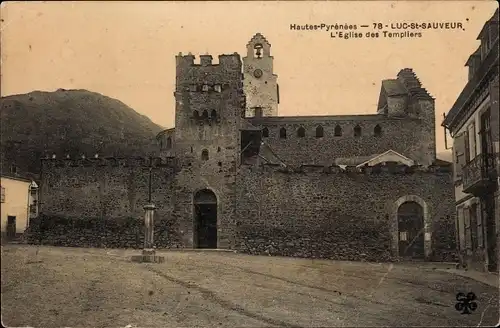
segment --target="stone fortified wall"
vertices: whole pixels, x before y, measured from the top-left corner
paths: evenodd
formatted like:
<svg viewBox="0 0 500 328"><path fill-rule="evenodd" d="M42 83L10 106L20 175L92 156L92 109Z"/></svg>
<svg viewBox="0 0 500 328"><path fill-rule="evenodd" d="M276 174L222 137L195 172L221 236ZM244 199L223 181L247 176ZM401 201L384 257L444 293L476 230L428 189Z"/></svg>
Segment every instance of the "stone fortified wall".
<svg viewBox="0 0 500 328"><path fill-rule="evenodd" d="M346 172L338 167L306 166L294 169L284 169L277 166L242 166L238 179L238 199L236 211L237 239L237 248L249 253L349 260L364 259L378 261L388 260L393 257L394 245L393 239L397 237L397 223L395 213L395 203L403 197L411 195L420 197L428 205L428 214L431 221L431 259L450 261L455 257L454 214L454 201L449 195L453 190L450 168L407 168L403 166L366 168L363 172L348 166Z"/></svg>
<svg viewBox="0 0 500 328"><path fill-rule="evenodd" d="M144 205L148 204L149 188L149 171L151 167L151 201L158 206L155 214L156 228L155 235L159 247L179 246L178 222L173 221L173 204L175 200L174 176L177 169L175 159L145 158L109 158L71 159L43 159L40 192L40 217L32 221L26 235L29 242L41 242L53 245L107 247L141 247L143 238Z"/></svg>

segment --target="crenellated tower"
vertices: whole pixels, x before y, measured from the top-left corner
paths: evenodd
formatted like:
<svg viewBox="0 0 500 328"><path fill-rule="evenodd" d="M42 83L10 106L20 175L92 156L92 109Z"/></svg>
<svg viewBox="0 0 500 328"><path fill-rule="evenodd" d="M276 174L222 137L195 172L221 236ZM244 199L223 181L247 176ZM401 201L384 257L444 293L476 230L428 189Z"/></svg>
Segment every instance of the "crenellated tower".
<svg viewBox="0 0 500 328"><path fill-rule="evenodd" d="M271 45L262 34L256 33L247 44L247 56L243 58L244 88L247 103L246 112L246 117L261 116L278 116L279 92L279 87L277 83L277 76L273 71L273 58L270 53Z"/></svg>
<svg viewBox="0 0 500 328"><path fill-rule="evenodd" d="M185 55L179 54L176 58L176 83L175 98L176 102L175 115L175 155L182 164L200 168L207 165L226 166L238 159L237 152L239 145L239 126L244 106L244 96L242 86L241 61L239 54L227 55L220 55L218 64L212 64L212 55L201 55L199 64L194 63L195 57L191 54Z"/></svg>

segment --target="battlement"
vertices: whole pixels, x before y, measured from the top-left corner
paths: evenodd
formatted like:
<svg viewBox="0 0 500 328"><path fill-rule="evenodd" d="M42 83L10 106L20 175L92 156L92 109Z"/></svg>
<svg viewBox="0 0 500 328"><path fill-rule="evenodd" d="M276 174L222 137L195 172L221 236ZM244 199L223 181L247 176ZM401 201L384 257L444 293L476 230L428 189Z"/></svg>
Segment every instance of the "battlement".
<svg viewBox="0 0 500 328"><path fill-rule="evenodd" d="M385 165L381 164L374 166L366 166L362 167L352 166L324 165L318 165L304 164L297 166L287 166L280 164L274 164L264 163L259 166L251 165L242 165L240 169L249 171L270 172L277 172L285 174L301 174L314 173L348 175L357 175L361 176L374 175L409 175L418 174L441 175L448 175L452 173L452 166L439 166L435 165L431 166L407 166L402 164L390 165Z"/></svg>
<svg viewBox="0 0 500 328"><path fill-rule="evenodd" d="M400 80L407 90L410 96L419 99L428 99L435 100L426 89L422 87L422 85L419 79L416 75L411 68L403 68L397 75L398 80Z"/></svg>
<svg viewBox="0 0 500 328"><path fill-rule="evenodd" d="M199 63L195 63L196 56L191 53L184 55L180 52L176 57L176 62L177 66L186 67L218 67L222 70L233 70L236 68L241 67L241 60L240 55L236 52L232 54L222 54L218 56L219 63L214 65L213 60L213 56L208 54L199 55L200 58Z"/></svg>
<svg viewBox="0 0 500 328"><path fill-rule="evenodd" d="M68 156L65 158L57 158L56 154L42 159L42 168L73 167L141 167L146 168L150 167L157 168L163 167L164 168L177 168L177 160L173 157L162 158L158 157L146 158L148 157L98 157L88 158L84 157L78 158L71 158Z"/></svg>

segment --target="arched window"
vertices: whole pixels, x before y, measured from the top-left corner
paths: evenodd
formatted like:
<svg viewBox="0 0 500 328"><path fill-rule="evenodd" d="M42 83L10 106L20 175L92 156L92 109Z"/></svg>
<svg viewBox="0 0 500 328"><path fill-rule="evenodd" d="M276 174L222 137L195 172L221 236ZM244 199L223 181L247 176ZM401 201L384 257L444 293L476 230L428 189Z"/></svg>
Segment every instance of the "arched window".
<svg viewBox="0 0 500 328"><path fill-rule="evenodd" d="M172 145L172 138L169 136L167 139L166 143L166 147L167 149L171 149Z"/></svg>
<svg viewBox="0 0 500 328"><path fill-rule="evenodd" d="M202 117L205 119L209 118L208 117L208 111L206 110L204 110L202 114Z"/></svg>
<svg viewBox="0 0 500 328"><path fill-rule="evenodd" d="M356 137L360 137L361 135L361 127L358 125L357 124L354 128L354 136Z"/></svg>
<svg viewBox="0 0 500 328"><path fill-rule="evenodd" d="M221 91L221 85L216 84L214 87L215 92L216 92L220 93Z"/></svg>
<svg viewBox="0 0 500 328"><path fill-rule="evenodd" d="M193 118L198 119L199 117L199 112L196 110L194 110L193 114Z"/></svg>
<svg viewBox="0 0 500 328"><path fill-rule="evenodd" d="M221 152L221 148L219 146L217 149L217 152Z"/></svg>
<svg viewBox="0 0 500 328"><path fill-rule="evenodd" d="M281 139L286 139L287 135L286 134L286 130L283 126L280 130L280 134L279 135Z"/></svg>
<svg viewBox="0 0 500 328"><path fill-rule="evenodd" d="M211 111L211 117L214 121L217 117L217 113L215 109Z"/></svg>
<svg viewBox="0 0 500 328"><path fill-rule="evenodd" d="M324 131L321 125L319 126L317 126L316 131L316 138L322 138L324 135Z"/></svg>
<svg viewBox="0 0 500 328"><path fill-rule="evenodd" d="M297 131L297 135L300 139L301 138L305 137L305 129L303 127L299 127L299 129Z"/></svg>
<svg viewBox="0 0 500 328"><path fill-rule="evenodd" d="M342 128L338 125L337 124L334 130L334 136L342 136Z"/></svg>
<svg viewBox="0 0 500 328"><path fill-rule="evenodd" d="M201 154L201 158L203 161L207 161L209 158L209 153L207 149L204 149Z"/></svg>
<svg viewBox="0 0 500 328"><path fill-rule="evenodd" d="M263 127L265 128L262 130L262 133L263 137L267 137L265 138L269 137L269 131L267 127Z"/></svg>
<svg viewBox="0 0 500 328"><path fill-rule="evenodd" d="M160 147L160 149L163 149L163 139L162 137L159 141ZM69 159L69 154L68 157Z"/></svg>
<svg viewBox="0 0 500 328"><path fill-rule="evenodd" d="M262 50L263 48L262 44L258 43L260 44L255 44L254 49L254 58L261 58L262 54Z"/></svg>
<svg viewBox="0 0 500 328"><path fill-rule="evenodd" d="M209 86L206 84L205 83L202 87L202 91L206 92L209 91Z"/></svg>
<svg viewBox="0 0 500 328"><path fill-rule="evenodd" d="M374 129L374 136L376 137L380 137L382 134L382 128L377 124Z"/></svg>

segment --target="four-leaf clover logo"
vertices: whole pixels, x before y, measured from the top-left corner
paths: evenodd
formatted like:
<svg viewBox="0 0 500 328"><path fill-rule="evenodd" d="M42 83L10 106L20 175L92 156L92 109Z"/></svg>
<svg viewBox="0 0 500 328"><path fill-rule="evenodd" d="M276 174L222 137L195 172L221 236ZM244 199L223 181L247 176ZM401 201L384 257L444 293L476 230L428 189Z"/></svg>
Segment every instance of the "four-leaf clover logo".
<svg viewBox="0 0 500 328"><path fill-rule="evenodd" d="M455 309L463 314L470 314L477 309L478 305L475 301L476 300L476 296L473 292L469 292L466 296L464 293L460 292L456 296L457 303L455 305Z"/></svg>

